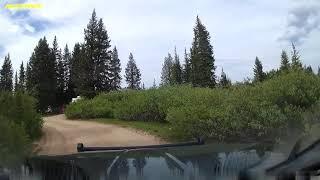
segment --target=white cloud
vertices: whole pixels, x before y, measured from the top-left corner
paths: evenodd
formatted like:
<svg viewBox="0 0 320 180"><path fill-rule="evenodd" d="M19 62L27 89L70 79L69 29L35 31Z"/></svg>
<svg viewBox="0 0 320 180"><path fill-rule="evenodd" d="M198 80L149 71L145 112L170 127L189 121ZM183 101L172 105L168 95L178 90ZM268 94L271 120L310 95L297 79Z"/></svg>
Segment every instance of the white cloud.
<svg viewBox="0 0 320 180"><path fill-rule="evenodd" d="M285 33L278 39L282 40L286 40L290 42L293 42L297 44L302 44L305 39L309 36L311 32L315 30L319 30L320 26L320 1L316 0L300 0L302 1L297 1L295 2L290 10L288 15L287 26Z"/></svg>

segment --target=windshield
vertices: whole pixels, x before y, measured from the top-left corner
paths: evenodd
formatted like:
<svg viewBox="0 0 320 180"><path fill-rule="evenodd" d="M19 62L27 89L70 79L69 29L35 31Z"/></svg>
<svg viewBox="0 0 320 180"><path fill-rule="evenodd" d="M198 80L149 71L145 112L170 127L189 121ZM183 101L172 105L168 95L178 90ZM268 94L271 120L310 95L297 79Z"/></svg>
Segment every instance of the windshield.
<svg viewBox="0 0 320 180"><path fill-rule="evenodd" d="M297 0L229 1L216 0L208 1L158 1L136 0L105 1L99 0L86 1L40 0L0 0L0 132L0 177L13 179L46 177L66 179L78 173L85 179L124 179L156 179L173 179L178 178L209 179L214 176L220 178L253 177L257 174L275 177L316 176L320 159L313 158L318 151L318 141L320 137L320 51L318 43L320 36L320 4L318 0ZM126 169L123 177L121 168L122 161Z"/></svg>

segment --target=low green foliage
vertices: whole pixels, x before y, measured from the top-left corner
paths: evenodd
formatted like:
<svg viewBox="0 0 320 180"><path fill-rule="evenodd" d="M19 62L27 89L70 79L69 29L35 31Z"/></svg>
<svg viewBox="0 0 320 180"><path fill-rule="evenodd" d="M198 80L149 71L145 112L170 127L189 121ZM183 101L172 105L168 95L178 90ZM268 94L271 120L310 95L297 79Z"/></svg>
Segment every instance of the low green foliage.
<svg viewBox="0 0 320 180"><path fill-rule="evenodd" d="M320 98L320 77L303 71L293 71L280 74L263 82L259 82L252 85L235 85L228 88L217 88L213 89L205 88L196 88L189 86L175 86L139 91L131 91L113 92L100 95L91 100L82 100L68 106L66 110L66 114L68 118L94 118L98 117L128 120L160 122L169 122L173 129L171 134L178 137L183 138L202 136L215 138L220 140L224 140L230 138L250 138L261 139L278 137L284 135L288 135L289 131L293 130L304 131L306 120L303 115L310 110Z"/></svg>
<svg viewBox="0 0 320 180"><path fill-rule="evenodd" d="M96 98L92 100L88 100L82 99L84 100L79 100L79 102L77 102L77 106L68 106L68 108L66 110L66 114L67 114L69 118L75 119L80 118L96 118L111 117L113 112L112 108L111 107L111 103L102 98Z"/></svg>
<svg viewBox="0 0 320 180"><path fill-rule="evenodd" d="M10 166L20 161L30 153L31 147L30 141L25 131L22 127L11 122L7 119L3 117L0 117L0 128L2 132L1 131L0 142L0 167L3 166Z"/></svg>
<svg viewBox="0 0 320 180"><path fill-rule="evenodd" d="M35 102L33 98L29 96L19 92L13 94L10 92L0 92L0 127L1 131L0 142L0 165L7 165L15 162L30 154L31 150L31 141L41 136L42 121L41 116L36 112L35 107Z"/></svg>

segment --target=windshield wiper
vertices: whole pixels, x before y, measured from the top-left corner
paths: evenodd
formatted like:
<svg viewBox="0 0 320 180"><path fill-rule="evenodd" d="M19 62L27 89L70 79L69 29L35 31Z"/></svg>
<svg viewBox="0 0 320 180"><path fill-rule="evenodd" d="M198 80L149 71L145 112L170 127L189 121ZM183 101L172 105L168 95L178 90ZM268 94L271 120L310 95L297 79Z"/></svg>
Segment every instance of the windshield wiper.
<svg viewBox="0 0 320 180"><path fill-rule="evenodd" d="M203 139L201 138L197 138L196 141L185 142L181 143L163 144L159 145L155 145L137 146L128 146L110 147L94 147L84 146L84 144L82 143L78 143L77 146L77 151L79 152L98 151L106 151L125 150L131 150L135 149L136 150L151 149L155 149L172 147L191 146L198 145L202 145L205 143Z"/></svg>

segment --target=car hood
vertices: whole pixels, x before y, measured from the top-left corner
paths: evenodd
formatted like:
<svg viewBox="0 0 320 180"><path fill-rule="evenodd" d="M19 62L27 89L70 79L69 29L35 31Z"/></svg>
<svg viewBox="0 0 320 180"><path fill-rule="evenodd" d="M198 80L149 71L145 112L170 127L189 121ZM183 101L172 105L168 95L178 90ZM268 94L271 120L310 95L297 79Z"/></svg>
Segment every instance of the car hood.
<svg viewBox="0 0 320 180"><path fill-rule="evenodd" d="M263 161L268 153L265 146L254 145L228 144L208 144L199 146L164 148L153 149L131 150L88 152L59 156L40 156L29 159L27 165L32 175L36 177L48 177L45 179L58 179L62 175L79 179L130 179L134 180L147 179L159 180L165 179L169 180L188 179L212 179L212 177L224 179L230 179L238 178L242 171Z"/></svg>

